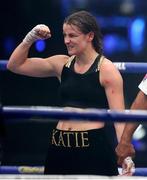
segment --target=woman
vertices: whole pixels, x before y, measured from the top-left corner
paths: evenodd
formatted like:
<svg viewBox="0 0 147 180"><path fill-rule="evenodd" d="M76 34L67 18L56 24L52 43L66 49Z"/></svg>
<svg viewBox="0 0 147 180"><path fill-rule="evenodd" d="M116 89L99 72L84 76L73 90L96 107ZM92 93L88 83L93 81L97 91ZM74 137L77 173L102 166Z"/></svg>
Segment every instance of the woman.
<svg viewBox="0 0 147 180"><path fill-rule="evenodd" d="M101 34L95 18L89 13L85 11L79 11L66 18L63 24L63 28L64 42L67 48L68 55L57 55L46 58L29 58L28 53L31 46L37 39L46 39L51 37L51 33L48 27L44 25L38 25L30 31L14 51L11 56L7 65L8 69L16 73L36 77L46 77L55 76L60 80L59 95L61 104L63 107L86 108L107 108L120 110L124 110L123 80L119 72L115 67L112 62L102 55ZM118 173L115 153L113 148L110 145L105 134L105 123L97 120L96 122L86 121L64 121L59 120L57 127L53 129L50 141L47 159L45 165L45 174L87 174L110 175L117 175ZM115 123L115 127L118 140L119 141L124 127L124 123Z"/></svg>

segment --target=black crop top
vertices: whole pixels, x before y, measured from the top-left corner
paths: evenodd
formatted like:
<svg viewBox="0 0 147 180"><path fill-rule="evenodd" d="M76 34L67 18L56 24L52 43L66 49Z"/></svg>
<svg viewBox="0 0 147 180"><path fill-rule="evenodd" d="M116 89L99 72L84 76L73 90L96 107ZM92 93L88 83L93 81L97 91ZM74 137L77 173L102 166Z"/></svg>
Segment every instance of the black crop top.
<svg viewBox="0 0 147 180"><path fill-rule="evenodd" d="M104 109L108 108L108 104L104 88L101 85L99 81L99 77L98 64L100 60L101 56L99 55L86 73L82 74L81 74L74 72L74 69L75 57L68 68L66 65L64 65L61 76L61 83L59 89L59 93L60 105L64 107L67 106L71 107L88 108L100 108Z"/></svg>

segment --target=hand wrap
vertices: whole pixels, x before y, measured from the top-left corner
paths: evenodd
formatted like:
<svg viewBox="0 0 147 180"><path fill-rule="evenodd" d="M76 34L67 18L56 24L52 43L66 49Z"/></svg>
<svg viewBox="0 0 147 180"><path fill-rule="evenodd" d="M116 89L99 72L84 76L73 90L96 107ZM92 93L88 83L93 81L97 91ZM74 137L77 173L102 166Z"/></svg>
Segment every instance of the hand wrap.
<svg viewBox="0 0 147 180"><path fill-rule="evenodd" d="M36 26L25 36L25 38L23 40L24 43L32 45L31 44L33 43L37 40L42 39L42 40L50 38L51 36L49 28L45 25L44 24L40 24Z"/></svg>
<svg viewBox="0 0 147 180"><path fill-rule="evenodd" d="M135 165L131 157L126 157L128 158L125 158L122 164L122 171L121 175L124 175L129 176L133 175L133 174L135 171Z"/></svg>

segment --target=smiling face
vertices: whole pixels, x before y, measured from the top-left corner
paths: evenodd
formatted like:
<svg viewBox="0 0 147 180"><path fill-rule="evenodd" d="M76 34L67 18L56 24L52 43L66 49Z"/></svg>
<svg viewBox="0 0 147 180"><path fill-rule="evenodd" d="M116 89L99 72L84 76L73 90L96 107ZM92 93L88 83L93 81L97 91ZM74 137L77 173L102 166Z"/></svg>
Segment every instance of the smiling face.
<svg viewBox="0 0 147 180"><path fill-rule="evenodd" d="M67 48L68 54L71 55L78 55L84 52L86 49L90 41L91 44L90 35L90 33L85 34L81 32L77 26L70 24L64 23L63 26L63 32L64 38L64 42Z"/></svg>
<svg viewBox="0 0 147 180"><path fill-rule="evenodd" d="M87 39L90 34L90 40L93 39L90 42L90 46L92 44L93 47L97 53L102 54L102 35L100 31L99 25L97 24L97 20L93 15L86 11L78 11L68 16L64 19L63 26L63 33L65 38L64 39L66 45L70 56L71 55L75 53L76 53L75 55L77 55L77 53L83 52L80 50L85 50L84 48L87 44ZM88 42L89 44L89 40Z"/></svg>

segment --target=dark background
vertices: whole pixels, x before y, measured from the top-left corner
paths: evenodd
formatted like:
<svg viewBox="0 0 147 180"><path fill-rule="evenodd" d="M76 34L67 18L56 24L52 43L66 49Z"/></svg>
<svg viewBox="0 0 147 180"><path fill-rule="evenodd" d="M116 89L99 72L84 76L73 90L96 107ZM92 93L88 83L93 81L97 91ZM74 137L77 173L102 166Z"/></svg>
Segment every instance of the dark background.
<svg viewBox="0 0 147 180"><path fill-rule="evenodd" d="M67 52L63 43L62 28L62 23L66 15L68 15L74 11L82 9L90 11L94 15L95 15L100 25L103 34L104 54L114 62L146 62L147 53L146 49L147 41L146 27L147 13L146 15L147 4L146 0L82 0L33 0L15 0L11 1L5 0L0 7L0 18L1 22L0 29L0 60L7 60L14 49L21 41L29 30L31 30L36 24L45 24L50 27L52 34L52 38L45 41L45 47L43 51L38 51L34 43L30 51L30 56L34 56L45 57L56 54L66 54ZM47 149L49 131L56 123L52 123L32 121L14 123L12 119L12 123L5 123L5 132L3 136L5 140L4 152L4 159L3 163L9 165L43 165ZM0 71L0 90L1 102L3 106L17 105L18 106L58 106L57 95L57 90L59 83L56 78L32 78L19 75L6 71ZM135 97L138 91L137 86L145 74L122 74L124 81L124 87L126 108L129 108ZM137 152L135 160L137 166L146 166L147 162L146 151L147 153L147 138L145 133L143 138L138 140L134 140ZM141 44L134 46L135 43L132 43L131 34L131 30L133 22L138 19L142 19L144 23L144 29L133 36L134 41L139 33L142 38ZM146 124L143 124L143 128L145 132L147 131Z"/></svg>

